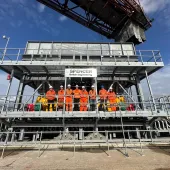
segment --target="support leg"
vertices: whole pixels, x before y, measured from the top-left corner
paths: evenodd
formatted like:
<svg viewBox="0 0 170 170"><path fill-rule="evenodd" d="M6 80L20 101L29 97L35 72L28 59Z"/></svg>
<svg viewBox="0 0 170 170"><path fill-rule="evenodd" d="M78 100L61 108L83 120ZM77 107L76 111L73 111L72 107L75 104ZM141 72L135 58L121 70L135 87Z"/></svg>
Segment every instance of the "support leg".
<svg viewBox="0 0 170 170"><path fill-rule="evenodd" d="M25 76L24 74L20 81L17 93L17 97L15 103L15 110L18 110L21 106L22 99L25 86L24 83Z"/></svg>
<svg viewBox="0 0 170 170"><path fill-rule="evenodd" d="M145 69L146 79L147 81L150 94L154 107L154 110L157 111L155 100L153 94L152 90L149 79L147 71Z"/></svg>
<svg viewBox="0 0 170 170"><path fill-rule="evenodd" d="M136 90L138 99L139 105L142 110L145 110L146 108L144 102L144 97L141 85L140 80L138 76L136 76Z"/></svg>
<svg viewBox="0 0 170 170"><path fill-rule="evenodd" d="M14 74L14 69L12 69L10 81L9 79L9 83L5 97L4 103L2 107L1 112L3 112L4 108L5 106L6 108L5 104L6 105L8 97L10 90L13 78Z"/></svg>

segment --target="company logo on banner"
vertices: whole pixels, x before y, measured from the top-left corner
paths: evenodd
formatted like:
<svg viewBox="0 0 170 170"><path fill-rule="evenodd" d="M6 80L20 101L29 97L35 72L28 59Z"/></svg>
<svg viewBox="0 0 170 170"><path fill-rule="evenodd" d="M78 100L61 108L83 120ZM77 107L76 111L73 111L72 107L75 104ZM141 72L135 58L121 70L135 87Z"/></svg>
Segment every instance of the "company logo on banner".
<svg viewBox="0 0 170 170"><path fill-rule="evenodd" d="M93 69L65 69L65 77L97 77L97 70L92 68Z"/></svg>

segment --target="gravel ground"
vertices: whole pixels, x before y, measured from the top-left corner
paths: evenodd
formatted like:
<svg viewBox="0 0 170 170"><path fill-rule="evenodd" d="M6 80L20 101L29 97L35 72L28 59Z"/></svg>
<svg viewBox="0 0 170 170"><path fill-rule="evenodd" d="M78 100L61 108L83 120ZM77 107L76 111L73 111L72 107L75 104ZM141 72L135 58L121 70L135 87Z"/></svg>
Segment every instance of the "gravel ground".
<svg viewBox="0 0 170 170"><path fill-rule="evenodd" d="M59 148L58 146L50 145L42 145L43 149L39 152L38 150L34 149L25 148L25 149L20 148L16 150L8 148L5 151L3 159L0 159L0 170L170 170L170 146L166 145L151 145L143 147L143 157L141 151L138 147L134 146L127 149L129 157L127 157L123 154L125 150L118 145L114 147L110 145L110 149L108 152L107 147L103 147L92 149L88 149L84 147L76 146L76 150L74 155L73 149L65 146ZM37 156L40 154L40 157Z"/></svg>

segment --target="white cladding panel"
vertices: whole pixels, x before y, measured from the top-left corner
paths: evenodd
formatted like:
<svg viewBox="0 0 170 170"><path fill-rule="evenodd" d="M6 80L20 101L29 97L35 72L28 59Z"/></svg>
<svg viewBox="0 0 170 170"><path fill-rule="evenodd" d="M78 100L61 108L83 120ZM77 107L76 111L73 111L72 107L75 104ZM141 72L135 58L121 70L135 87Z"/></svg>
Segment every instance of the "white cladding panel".
<svg viewBox="0 0 170 170"><path fill-rule="evenodd" d="M111 55L122 55L123 54L121 46L121 44L110 44L111 49L110 47L111 53Z"/></svg>
<svg viewBox="0 0 170 170"><path fill-rule="evenodd" d="M122 44L123 54L126 55L134 55L134 53L133 46L129 44Z"/></svg>
<svg viewBox="0 0 170 170"><path fill-rule="evenodd" d="M88 56L86 55L93 56L101 56L124 55L132 55L136 54L134 52L133 44L117 44L119 43L114 44L104 43L106 44L94 43L57 43L50 43L42 42L44 43L29 42L27 45L26 55L27 54L49 54L58 55L71 56L75 55L82 56Z"/></svg>
<svg viewBox="0 0 170 170"><path fill-rule="evenodd" d="M28 43L27 46L26 52L24 53L29 54L38 54L39 44L40 43Z"/></svg>
<svg viewBox="0 0 170 170"><path fill-rule="evenodd" d="M40 43L39 54L51 54L52 44L53 43Z"/></svg>

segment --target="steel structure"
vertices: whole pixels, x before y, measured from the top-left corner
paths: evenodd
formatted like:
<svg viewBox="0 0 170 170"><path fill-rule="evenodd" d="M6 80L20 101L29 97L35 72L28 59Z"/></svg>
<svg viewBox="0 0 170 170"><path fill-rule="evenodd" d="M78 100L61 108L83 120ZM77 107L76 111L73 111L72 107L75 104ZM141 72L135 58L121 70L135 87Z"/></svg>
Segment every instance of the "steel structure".
<svg viewBox="0 0 170 170"><path fill-rule="evenodd" d="M136 50L132 43L102 43L68 42L50 42L28 41L25 48L6 48L0 62L0 68L11 75L7 92L1 97L2 101L0 101L1 109L0 119L1 121L1 131L5 131L1 136L1 140L8 143L12 140L18 141L23 141L27 138L31 139L35 139L35 132L37 132L39 137L41 136L41 141L45 138L54 138L62 143L61 135L65 142L88 142L95 143L96 139L102 142L107 141L112 142L118 139L126 141L128 133L130 133L130 137L134 143L137 137L140 141L155 140L160 136L168 137L170 130L169 113L170 97L154 97L148 76L160 69L164 66L160 52L156 50L146 51ZM27 104L34 103L38 96L44 96L50 83L56 91L62 83L65 88L70 83L73 89L76 84L83 85L89 90L91 85L94 84L98 94L98 92L102 83L107 90L111 85L118 96L122 96L126 99L125 108L129 107L130 103L134 105L134 109L126 110L122 111L119 104L116 105L118 111L99 110L99 97L97 94L95 111L91 111L89 100L88 103L88 111L66 111L64 102L64 108L60 111L57 104L55 111L46 111L42 110L36 111L31 111L25 110ZM96 70L95 75L85 76L79 75L73 76L66 71L74 70L79 71L83 69ZM20 81L16 95L9 95L13 77L17 78ZM144 79L148 81L149 96L144 96L140 82ZM24 95L24 89L26 85L30 86L34 89L34 93L29 95ZM136 88L136 93L131 89L132 85ZM104 131L108 132L105 135ZM10 133L14 135L7 135Z"/></svg>
<svg viewBox="0 0 170 170"><path fill-rule="evenodd" d="M151 22L149 18L145 15L143 10L139 3L136 2L136 0L36 0L58 12L68 17L86 27L91 29L96 32L109 38L114 39L118 42L133 42L134 44L138 44L146 40L145 35L145 31L151 27Z"/></svg>

